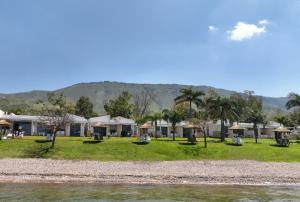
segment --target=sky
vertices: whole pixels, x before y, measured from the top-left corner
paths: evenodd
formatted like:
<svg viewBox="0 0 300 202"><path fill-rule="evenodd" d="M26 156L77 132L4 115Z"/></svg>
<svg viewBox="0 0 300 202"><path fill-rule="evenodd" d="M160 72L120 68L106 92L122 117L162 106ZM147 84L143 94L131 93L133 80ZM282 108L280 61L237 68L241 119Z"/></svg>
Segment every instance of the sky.
<svg viewBox="0 0 300 202"><path fill-rule="evenodd" d="M74 84L83 82L114 81L134 83L173 83L193 85L205 85L237 91L252 90L259 95L272 96L276 97L285 96L291 91L300 93L300 36L300 0L212 0L206 1L192 0L44 0L0 0L0 93L20 92L34 90L54 90Z"/></svg>

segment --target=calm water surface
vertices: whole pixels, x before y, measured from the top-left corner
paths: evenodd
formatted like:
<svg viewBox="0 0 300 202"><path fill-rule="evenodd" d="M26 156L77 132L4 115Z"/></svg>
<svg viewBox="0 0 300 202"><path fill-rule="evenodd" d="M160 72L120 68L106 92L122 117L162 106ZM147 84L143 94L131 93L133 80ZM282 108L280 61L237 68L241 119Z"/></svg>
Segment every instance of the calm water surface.
<svg viewBox="0 0 300 202"><path fill-rule="evenodd" d="M28 201L32 202L37 201L223 201L300 201L300 186L235 186L211 185L207 186L173 185L114 185L66 184L0 184L0 201Z"/></svg>

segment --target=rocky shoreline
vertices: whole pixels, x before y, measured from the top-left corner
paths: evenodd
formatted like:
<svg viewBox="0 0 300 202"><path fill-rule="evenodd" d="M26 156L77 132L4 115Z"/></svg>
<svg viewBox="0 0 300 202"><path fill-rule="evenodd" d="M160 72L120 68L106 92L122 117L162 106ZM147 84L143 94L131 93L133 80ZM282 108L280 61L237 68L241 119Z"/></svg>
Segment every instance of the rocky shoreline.
<svg viewBox="0 0 300 202"><path fill-rule="evenodd" d="M135 162L113 162L61 160L41 159L0 159L0 183L91 183L114 184L229 184L252 185L291 185L300 185L300 163L274 163L243 160L217 161L181 161Z"/></svg>

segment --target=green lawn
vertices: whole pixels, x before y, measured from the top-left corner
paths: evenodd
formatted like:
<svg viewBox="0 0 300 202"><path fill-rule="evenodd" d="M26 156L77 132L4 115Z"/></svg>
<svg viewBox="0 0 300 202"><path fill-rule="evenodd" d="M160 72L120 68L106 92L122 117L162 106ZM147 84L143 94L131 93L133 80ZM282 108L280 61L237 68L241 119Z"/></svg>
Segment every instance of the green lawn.
<svg viewBox="0 0 300 202"><path fill-rule="evenodd" d="M71 137L58 137L55 148L48 150L50 142L35 142L38 140L44 140L44 137L26 137L22 139L12 139L0 141L0 158L12 157L13 158L41 158L64 159L82 159L108 161L121 160L121 161L132 160L136 161L151 160L178 160L201 159L218 160L241 159L264 161L273 161L300 162L300 142L295 142L288 148L274 146L276 140L268 139L260 139L259 144L255 144L253 139L243 139L245 143L243 146L233 146L225 143L221 143L216 139L209 139L208 145L208 149L203 148L203 140L198 137L198 145L185 145L186 140L181 138L176 141L172 141L164 138L160 139L153 139L149 145L141 145L135 144L136 138L116 138L104 139L104 141L96 144L84 144L83 141L91 141L91 138ZM227 142L231 141L229 138Z"/></svg>

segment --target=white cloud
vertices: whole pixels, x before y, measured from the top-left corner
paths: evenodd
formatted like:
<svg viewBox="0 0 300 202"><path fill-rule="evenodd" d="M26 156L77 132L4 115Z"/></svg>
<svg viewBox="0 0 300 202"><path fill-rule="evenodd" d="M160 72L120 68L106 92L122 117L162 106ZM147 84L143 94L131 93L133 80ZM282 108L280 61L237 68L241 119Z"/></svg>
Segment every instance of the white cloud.
<svg viewBox="0 0 300 202"><path fill-rule="evenodd" d="M212 32L216 31L218 29L214 26L210 25L208 28L209 31Z"/></svg>
<svg viewBox="0 0 300 202"><path fill-rule="evenodd" d="M229 35L229 39L235 41L242 41L248 39L250 39L255 36L258 36L266 32L266 28L265 26L268 21L266 20L262 20L258 23L262 26L258 27L260 26L253 24L249 24L242 22L238 22L235 26L233 30L227 31L227 32ZM261 24L262 23L264 24Z"/></svg>
<svg viewBox="0 0 300 202"><path fill-rule="evenodd" d="M260 20L259 23L261 25L266 25L270 23L268 20L264 19L262 20Z"/></svg>

